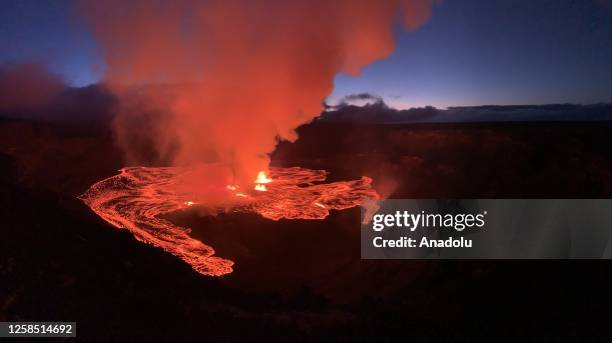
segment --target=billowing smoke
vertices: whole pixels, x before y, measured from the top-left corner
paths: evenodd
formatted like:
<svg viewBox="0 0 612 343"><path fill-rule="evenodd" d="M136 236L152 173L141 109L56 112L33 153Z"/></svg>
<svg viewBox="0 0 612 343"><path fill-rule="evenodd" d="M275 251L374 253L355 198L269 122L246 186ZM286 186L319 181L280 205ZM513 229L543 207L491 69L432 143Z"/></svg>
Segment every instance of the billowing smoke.
<svg viewBox="0 0 612 343"><path fill-rule="evenodd" d="M342 72L357 76L361 68L374 61L388 56L394 49L393 25L400 22L408 29L415 29L428 18L432 0L311 0L295 1L273 0L218 0L206 1L188 0L166 1L85 0L80 6L104 52L107 65L106 81L122 100L116 122L117 137L131 163L142 163L143 155L137 152L137 147L149 146L157 158L179 166L194 165L204 162L218 162L229 167L238 183L251 183L258 171L267 169L271 152L279 139L296 140L295 127L308 122L321 113L324 99L332 92L334 76Z"/></svg>

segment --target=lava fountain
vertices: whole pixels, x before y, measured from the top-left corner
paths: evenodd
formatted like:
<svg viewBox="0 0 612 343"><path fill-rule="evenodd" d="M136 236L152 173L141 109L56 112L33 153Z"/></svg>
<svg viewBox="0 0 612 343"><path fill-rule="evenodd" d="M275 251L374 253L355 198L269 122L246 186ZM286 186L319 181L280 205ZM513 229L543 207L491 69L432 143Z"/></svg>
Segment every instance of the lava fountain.
<svg viewBox="0 0 612 343"><path fill-rule="evenodd" d="M161 216L168 213L185 209L192 206L206 206L212 213L224 211L245 212L255 212L266 218L273 220L288 219L323 219L328 216L330 210L340 210L357 206L369 199L378 199L378 195L371 185L372 179L364 176L359 180L325 183L327 172L323 170L312 170L298 167L288 168L271 168L269 179L264 172L260 172L256 180L254 189L242 192L238 186L230 185L222 187L225 196L224 201L216 201L214 205L201 203L199 199L203 195L185 189L179 185L181 179L189 174L189 170L177 167L130 167L121 169L119 174L95 183L80 197L96 214L115 227L128 229L137 240L161 248L189 264L199 273L212 276L220 276L232 272L233 261L215 256L214 248L189 236L190 229L175 225Z"/></svg>

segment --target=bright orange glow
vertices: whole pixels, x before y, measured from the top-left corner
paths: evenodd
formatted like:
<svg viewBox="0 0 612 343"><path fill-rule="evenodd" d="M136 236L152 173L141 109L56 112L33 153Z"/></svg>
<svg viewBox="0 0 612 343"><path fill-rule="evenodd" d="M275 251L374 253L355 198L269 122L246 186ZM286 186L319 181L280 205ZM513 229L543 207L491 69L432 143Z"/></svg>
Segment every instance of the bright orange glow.
<svg viewBox="0 0 612 343"><path fill-rule="evenodd" d="M257 176L256 180L253 182L257 185L253 188L257 191L259 191L263 192L267 191L267 187L264 185L273 181L272 179L268 178L265 172L264 171L260 171Z"/></svg>
<svg viewBox="0 0 612 343"><path fill-rule="evenodd" d="M265 172L264 171L260 171L257 176L257 178L254 182L254 183L259 184L266 184L272 182L272 179L268 178Z"/></svg>
<svg viewBox="0 0 612 343"><path fill-rule="evenodd" d="M159 247L188 263L199 273L212 276L220 276L232 272L233 261L215 256L215 249L188 235L190 231L161 218L165 214L186 209L193 205L206 207L213 213L222 211L239 212L255 212L270 220L291 219L323 219L328 216L331 210L340 210L358 206L371 199L378 199L379 195L371 187L372 179L365 176L357 180L323 183L328 173L323 170L311 170L297 167L271 169L271 176L275 185L265 192L235 193L235 197L225 192L227 196L226 202L217 206L206 200L206 196L195 192L190 188L177 187L178 181L190 175L188 170L172 167L131 167L122 169L119 174L94 184L80 197L94 212L113 226L129 230L139 241Z"/></svg>

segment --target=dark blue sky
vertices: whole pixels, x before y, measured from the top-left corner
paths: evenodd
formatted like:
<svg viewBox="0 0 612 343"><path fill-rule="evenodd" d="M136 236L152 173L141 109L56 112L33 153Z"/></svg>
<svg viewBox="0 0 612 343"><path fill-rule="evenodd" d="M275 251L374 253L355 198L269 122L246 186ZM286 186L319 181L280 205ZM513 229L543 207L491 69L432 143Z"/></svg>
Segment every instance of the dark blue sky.
<svg viewBox="0 0 612 343"><path fill-rule="evenodd" d="M612 0L445 0L434 12L428 23L417 31L408 33L397 29L397 50L389 59L370 65L358 79L340 76L336 79L336 89L330 98L333 103L346 94L368 92L383 96L387 102L399 107L432 105L442 107L453 105L502 104L581 103L612 102ZM71 0L3 0L0 6L0 62L31 61L42 61L73 85L81 86L98 81L103 72L103 62L98 48L83 24L74 16Z"/></svg>

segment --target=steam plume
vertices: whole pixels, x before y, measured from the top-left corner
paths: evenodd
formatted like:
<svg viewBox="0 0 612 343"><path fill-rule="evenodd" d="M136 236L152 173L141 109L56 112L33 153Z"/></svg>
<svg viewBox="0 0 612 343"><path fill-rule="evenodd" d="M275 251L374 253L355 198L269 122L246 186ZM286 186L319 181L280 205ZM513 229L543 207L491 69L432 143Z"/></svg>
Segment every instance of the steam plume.
<svg viewBox="0 0 612 343"><path fill-rule="evenodd" d="M296 140L294 128L311 120L321 112L323 101L332 91L334 76L341 72L357 75L362 67L387 56L394 50L393 27L398 20L408 29L414 29L423 23L429 15L432 0L318 0L288 1L274 0L164 1L84 0L80 9L86 16L96 37L102 45L108 67L106 80L122 100L116 122L117 136L132 163L140 163L141 156L134 147L151 144L157 158L182 166L214 161L231 167L238 183L251 183L259 170L266 170L269 162L268 155L274 148L278 139Z"/></svg>

